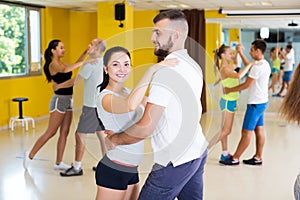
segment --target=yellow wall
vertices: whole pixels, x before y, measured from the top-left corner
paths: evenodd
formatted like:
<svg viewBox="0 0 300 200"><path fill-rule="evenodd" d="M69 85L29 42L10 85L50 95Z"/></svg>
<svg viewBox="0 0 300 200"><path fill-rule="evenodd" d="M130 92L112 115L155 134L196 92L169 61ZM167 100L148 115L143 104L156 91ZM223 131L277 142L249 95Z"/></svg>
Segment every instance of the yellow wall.
<svg viewBox="0 0 300 200"><path fill-rule="evenodd" d="M153 52L153 45L150 40L151 32L153 23L152 22L153 18L159 11L133 11L133 7L126 5L126 18L124 22L124 28L118 28L119 21L114 20L114 8L115 2L105 2L103 3L98 3L98 12L93 13L72 11L59 8L54 8L48 7L42 10L42 15L41 19L42 27L42 53L45 50L49 42L53 39L61 39L65 46L66 52L63 61L69 63L75 62L93 38L98 36L107 40L108 48L112 46L119 45L126 47L131 51L134 70L132 77L127 83L128 87L132 87L140 78L147 67L151 64L156 63L157 59ZM52 85L47 83L44 74L37 76L15 78L0 80L0 85L1 91L4 95L0 100L1 109L0 110L0 126L7 126L9 118L13 116L18 116L18 103L10 101L12 98L24 96L29 98L29 101L23 103L23 110L24 114L35 118L47 115L49 114L49 102L53 94L52 89ZM76 108L82 105L82 85L77 85L74 89L74 107Z"/></svg>
<svg viewBox="0 0 300 200"><path fill-rule="evenodd" d="M70 29L69 27L70 33L70 45L68 53L70 56L70 61L68 62L75 62L93 39L97 37L97 14L96 12L90 13L78 12L74 11L70 11ZM81 84L77 84L74 88L74 96L73 94L74 102L74 107L77 108L81 107L83 103L83 96L82 98L84 84L82 82ZM76 70L75 69L74 75L76 75L79 70L80 69Z"/></svg>
<svg viewBox="0 0 300 200"><path fill-rule="evenodd" d="M216 77L214 75L213 64L214 66L214 50L218 48L221 44L221 38L222 28L221 24L215 23L206 23L206 53L207 51L206 58L206 75L205 79L207 84L211 84L215 82L216 81ZM221 14L220 14L218 10L206 10L205 13L205 19L214 18L225 18L226 16L227 15Z"/></svg>
<svg viewBox="0 0 300 200"><path fill-rule="evenodd" d="M107 49L117 45L122 46L126 48L130 51L133 68L130 78L127 80L125 85L130 88L132 88L136 82L140 79L147 67L157 61L157 57L153 53L153 49L154 45L150 40L153 24L152 20L159 11L134 11L132 6L128 6L125 2L125 20L123 21L124 27L122 28L119 27L120 22L114 19L114 8L115 2L98 2L98 36L105 39L107 43Z"/></svg>
<svg viewBox="0 0 300 200"><path fill-rule="evenodd" d="M78 12L74 11L70 11L69 26L70 33L69 35L70 43L70 47L69 51L67 51L70 56L70 60L72 61L76 61L81 54L87 47L91 40L97 37L97 14L96 12L90 13Z"/></svg>
<svg viewBox="0 0 300 200"><path fill-rule="evenodd" d="M94 13L72 11L58 8L45 8L42 12L42 50L44 51L51 39L61 39L66 47L66 53L63 62L75 62L78 57L94 37L100 37L107 40L107 44L108 48L117 45L123 46L131 50L133 66L132 77L128 82L126 86L131 87L137 82L148 67L157 61L157 57L153 53L153 45L150 40L153 24L152 19L160 11L134 11L133 8L126 3L126 18L123 22L124 28L119 27L119 21L114 20L114 8L115 2L98 2L98 11ZM29 101L24 103L24 114L35 118L38 117L48 115L49 111L49 101L53 94L51 84L47 84L44 74L39 76L16 78L1 80L0 85L1 91L4 95L0 99L0 127L7 125L10 117L18 115L18 107L17 103L11 101L12 98L22 96L28 97ZM206 29L206 46L207 50L206 65L206 83L211 84L216 80L213 75L213 55L212 51L220 45L221 35L221 26L218 24L207 24ZM82 101L82 86L76 86L74 98L76 107L80 106ZM225 17L216 11L205 11L206 18L215 17Z"/></svg>
<svg viewBox="0 0 300 200"><path fill-rule="evenodd" d="M34 76L32 77L16 78L1 80L0 83L1 92L2 94L0 100L1 109L0 110L0 126L4 126L8 125L9 118L13 116L18 116L18 102L12 102L12 98L19 97L28 97L29 101L23 103L23 115L32 116L37 117L46 114L46 110L48 110L49 104L49 100L50 98L48 93L51 91L46 82L45 78L41 76Z"/></svg>
<svg viewBox="0 0 300 200"><path fill-rule="evenodd" d="M69 46L70 48L70 22L69 24L70 18L70 12L65 10L66 9L52 8L46 8L43 10L42 21L42 25L43 47L42 45L43 52L47 47L48 43L53 39L59 39L63 42L66 49L66 53L64 59L62 60L66 61L69 61L71 56L69 52L70 51Z"/></svg>
<svg viewBox="0 0 300 200"><path fill-rule="evenodd" d="M240 43L240 29L238 28L229 28L229 40L230 44L232 42L236 42Z"/></svg>
<svg viewBox="0 0 300 200"><path fill-rule="evenodd" d="M153 26L153 18L160 12L158 11L135 11L134 14L134 29L135 27L134 34L134 53L135 55L134 66L140 66L140 65L156 63L157 62L157 58L154 54L154 45L151 41L152 30Z"/></svg>
<svg viewBox="0 0 300 200"><path fill-rule="evenodd" d="M138 11L134 12L134 42L133 40L134 49L133 47L134 60L133 64L134 68L133 73L134 71L134 84L136 84L142 75L143 75L147 68L155 63L157 63L157 56L154 55L154 45L151 41L150 39L152 34L153 22L153 18L160 12L158 11Z"/></svg>
<svg viewBox="0 0 300 200"><path fill-rule="evenodd" d="M206 24L206 53L207 51L206 58L206 77L205 75L206 82L207 84L211 84L215 82L216 80L216 78L214 74L214 52L221 44L221 37L222 27L220 24L210 23L208 24Z"/></svg>
<svg viewBox="0 0 300 200"><path fill-rule="evenodd" d="M132 35L130 30L134 29L133 24L133 7L129 6L125 3L125 20L122 22L124 25L123 29L119 27L120 22L115 20L114 17L114 8L115 2L99 2L98 4L97 27L98 25L97 31L97 35L102 38L106 40L108 48L109 47L115 46L117 45L126 47L130 49L132 45Z"/></svg>
<svg viewBox="0 0 300 200"><path fill-rule="evenodd" d="M206 25L206 67L205 81L207 85L208 86L209 86L216 82L217 79L214 73L214 52L221 44L221 36L222 28L220 24L210 23ZM215 108L216 104L214 97L216 95L212 94L216 91L212 91L213 87L208 87L206 91L207 109L207 110L211 110Z"/></svg>
<svg viewBox="0 0 300 200"><path fill-rule="evenodd" d="M211 18L225 18L226 16L226 14L220 14L218 10L205 10L205 17L206 19Z"/></svg>
<svg viewBox="0 0 300 200"><path fill-rule="evenodd" d="M132 50L133 32L132 33L133 27L133 8L126 3L125 6L125 20L121 22L125 25L123 28L119 27L120 22L115 20L115 2L98 2L98 8L97 23L98 27L97 32L98 37L105 39L107 44L107 49L116 46L121 46L127 48L131 52ZM133 82L133 76L130 76L125 85L128 87L132 88ZM134 60L133 55L131 55L133 61Z"/></svg>
<svg viewBox="0 0 300 200"><path fill-rule="evenodd" d="M74 62L81 53L88 45L92 38L96 37L97 28L96 19L96 13L92 13L76 12L63 9L53 8L46 8L42 10L42 17L41 21L42 25L42 51L44 52L50 40L55 39L62 39L66 49L66 54L63 61L66 62ZM2 96L0 99L0 126L7 126L10 117L14 116L18 116L18 102L12 102L11 99L17 97L28 97L29 101L23 103L23 111L24 115L31 116L35 118L49 114L49 101L53 94L51 84L48 84L44 75L38 75L40 76L19 77L0 80L0 85Z"/></svg>

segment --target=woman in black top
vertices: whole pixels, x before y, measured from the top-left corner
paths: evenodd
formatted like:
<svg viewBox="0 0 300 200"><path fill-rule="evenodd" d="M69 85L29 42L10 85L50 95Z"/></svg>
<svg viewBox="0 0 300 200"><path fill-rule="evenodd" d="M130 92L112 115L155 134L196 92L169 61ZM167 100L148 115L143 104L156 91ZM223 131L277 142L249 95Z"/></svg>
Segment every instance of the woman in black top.
<svg viewBox="0 0 300 200"><path fill-rule="evenodd" d="M60 170L64 170L69 168L70 166L62 162L63 155L65 148L67 138L72 118L72 100L73 88L72 86L68 88L63 88L55 91L55 93L51 100L50 107L50 115L48 127L44 134L40 136L34 145L30 152L25 150L24 160L23 164L25 169L27 170L29 164L35 155L44 145L49 139L55 135L60 126L60 134L57 145L57 153L56 162L54 165L54 169ZM76 63L72 64L68 64L61 61L61 59L64 55L65 51L63 43L59 40L52 40L45 51L44 56L45 57L44 72L46 76L48 82L52 82L61 83L71 79L73 70L83 65L88 62L92 62L92 60L84 61L84 59L88 52L89 48L86 49L79 58Z"/></svg>

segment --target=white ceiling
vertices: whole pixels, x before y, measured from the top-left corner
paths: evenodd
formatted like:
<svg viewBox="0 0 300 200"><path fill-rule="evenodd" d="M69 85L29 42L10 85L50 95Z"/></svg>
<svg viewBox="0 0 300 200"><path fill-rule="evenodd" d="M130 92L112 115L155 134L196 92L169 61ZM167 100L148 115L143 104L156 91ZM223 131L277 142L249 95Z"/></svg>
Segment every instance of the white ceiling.
<svg viewBox="0 0 300 200"><path fill-rule="evenodd" d="M134 7L134 10L157 10L177 8L182 9L196 9L217 10L221 8L228 9L291 9L300 9L300 0L268 0L264 1L254 0L127 0L129 5ZM294 28L300 29L300 15L296 16L290 16L280 16L272 17L268 16L260 17L232 17L213 19L207 19L207 22L217 23L221 23L223 27L252 28L259 28L265 26L272 28L290 28L286 25L292 21L299 23L298 27L294 27ZM97 11L97 2L108 1L110 0L24 0L21 2L42 5L52 7L57 7L82 11ZM110 1L112 2L121 3L124 1L120 0L121 1Z"/></svg>
<svg viewBox="0 0 300 200"><path fill-rule="evenodd" d="M267 16L260 17L262 16L252 17L233 17L221 18L207 19L206 22L209 23L221 23L223 28L249 28L251 29L264 27L268 27L272 29L279 29L277 28L286 29L299 29L300 31L300 15L296 16L282 16L284 17L273 16L265 17ZM292 22L296 23L299 25L295 27L289 27L288 24Z"/></svg>

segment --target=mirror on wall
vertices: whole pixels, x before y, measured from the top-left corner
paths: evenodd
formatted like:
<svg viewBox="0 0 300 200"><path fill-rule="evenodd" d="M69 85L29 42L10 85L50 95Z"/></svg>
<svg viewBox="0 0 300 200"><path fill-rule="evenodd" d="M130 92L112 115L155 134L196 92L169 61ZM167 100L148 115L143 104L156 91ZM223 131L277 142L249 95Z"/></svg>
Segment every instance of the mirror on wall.
<svg viewBox="0 0 300 200"><path fill-rule="evenodd" d="M280 46L284 49L287 43L292 43L293 48L295 52L295 64L297 65L300 61L300 15L289 16L285 15L283 16L253 16L249 17L243 16L234 17L218 18L211 18L206 20L207 23L217 23L222 25L222 33L223 43L224 43L230 46L229 41L229 35L228 30L231 28L240 28L240 42L244 45L246 50L250 48L252 41L257 38L261 38L261 31L262 27L269 29L269 36L264 40L268 43L268 48L265 54L266 59L269 59L269 53L270 49L274 46Z"/></svg>
<svg viewBox="0 0 300 200"><path fill-rule="evenodd" d="M298 29L275 28L271 28L270 30L269 28L269 37L264 39L267 43L268 47L265 53L265 58L269 61L270 50L272 47L276 47L278 46L284 48L289 43L291 43L295 52L295 62L296 64L300 62L300 56L296 56L300 54L300 28ZM260 33L261 33L259 28L241 28L240 31L241 39L240 37L241 43L245 46L245 50L250 49L251 43L254 39L261 38ZM222 31L224 36L224 40L223 43L230 46L229 41L229 28L223 28ZM249 54L246 54L248 57L250 59Z"/></svg>
<svg viewBox="0 0 300 200"><path fill-rule="evenodd" d="M212 18L206 19L206 23L220 24L222 29L221 38L222 41L219 43L230 46L234 49L235 43L241 42L245 48L245 54L249 60L253 60L252 59L249 54L251 44L255 39L265 37L264 39L267 43L267 49L265 53L265 58L270 64L270 66L273 66L273 62L270 57L270 51L272 47L276 47L281 46L284 50L288 43L291 43L295 54L295 60L294 69L300 61L300 16L289 16L291 17L284 16L276 17L244 17ZM272 96L280 91L282 84L279 80L281 78L278 78L278 82L276 86L274 91L269 90L269 107L267 111L271 113L278 113L282 98L274 97ZM246 109L247 99L248 92L241 93L241 101L239 101L239 111L243 111ZM269 31L262 34L261 32L263 27L264 31ZM270 81L269 85L271 85L272 80L272 76L270 76ZM285 95L286 88L282 94ZM243 64L239 66L244 67ZM293 26L289 26L290 23ZM242 63L240 60L238 63ZM245 79L240 80L244 81Z"/></svg>

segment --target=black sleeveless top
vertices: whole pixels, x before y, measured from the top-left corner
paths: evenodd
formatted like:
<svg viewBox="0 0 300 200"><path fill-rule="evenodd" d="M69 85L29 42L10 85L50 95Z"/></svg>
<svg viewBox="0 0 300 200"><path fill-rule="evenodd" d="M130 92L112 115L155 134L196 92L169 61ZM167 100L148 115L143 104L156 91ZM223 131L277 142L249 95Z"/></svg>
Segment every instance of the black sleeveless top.
<svg viewBox="0 0 300 200"><path fill-rule="evenodd" d="M60 83L64 82L70 79L71 79L72 75L72 70L71 72L65 73L61 73L59 72L52 76L51 76L53 81L59 84ZM59 89L53 93L60 95L72 95L73 93L73 86L72 86L68 88L63 88Z"/></svg>

